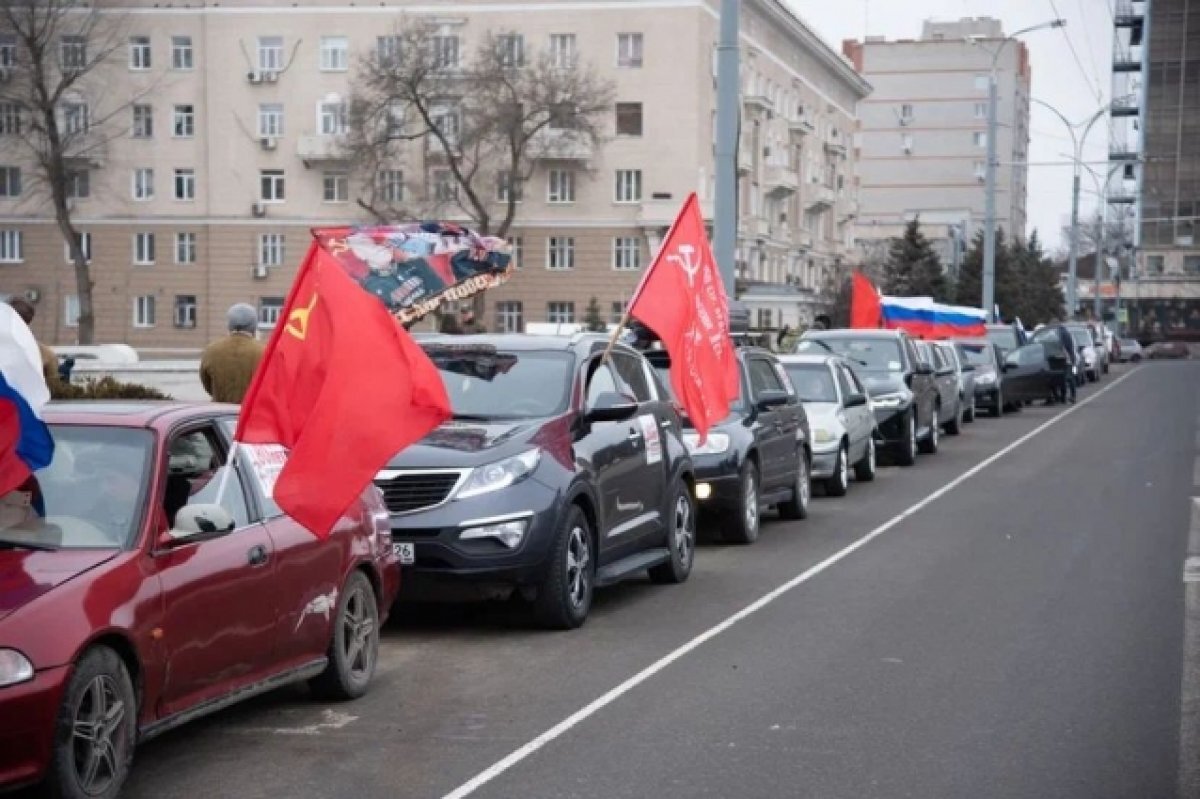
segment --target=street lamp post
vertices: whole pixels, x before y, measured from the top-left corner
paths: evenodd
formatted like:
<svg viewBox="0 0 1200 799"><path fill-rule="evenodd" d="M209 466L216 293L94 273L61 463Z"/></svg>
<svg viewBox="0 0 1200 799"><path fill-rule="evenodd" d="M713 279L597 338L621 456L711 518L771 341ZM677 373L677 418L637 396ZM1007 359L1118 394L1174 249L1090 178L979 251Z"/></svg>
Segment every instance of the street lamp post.
<svg viewBox="0 0 1200 799"><path fill-rule="evenodd" d="M1106 190L1116 171L1122 168L1123 164L1117 164L1110 167L1102 187L1097 171L1086 163L1079 162L1080 166L1087 169L1095 185L1094 195L1099 199L1102 205L1100 237L1097 248L1094 276L1093 307L1093 314L1096 321L1101 321L1101 295L1102 281L1101 262L1107 267L1107 242L1109 205ZM1118 278L1116 288L1115 311L1119 313L1120 301L1119 290L1120 282Z"/></svg>
<svg viewBox="0 0 1200 799"><path fill-rule="evenodd" d="M982 283L983 294L982 299L983 309L989 322L994 321L996 212L995 207L996 155L998 87L997 69L998 59L1007 44L1023 34L1047 28L1058 28L1066 25L1065 19L1057 19L1019 30L1004 38L993 52L985 47L993 56L989 73L988 90L987 160L985 174L985 223L984 256ZM968 37L968 41L978 46L983 46L981 37Z"/></svg>
<svg viewBox="0 0 1200 799"><path fill-rule="evenodd" d="M714 256L728 297L732 300L735 296L736 277L737 191L736 163L740 112L739 77L739 0L721 0L719 38L717 50L717 138L715 152Z"/></svg>

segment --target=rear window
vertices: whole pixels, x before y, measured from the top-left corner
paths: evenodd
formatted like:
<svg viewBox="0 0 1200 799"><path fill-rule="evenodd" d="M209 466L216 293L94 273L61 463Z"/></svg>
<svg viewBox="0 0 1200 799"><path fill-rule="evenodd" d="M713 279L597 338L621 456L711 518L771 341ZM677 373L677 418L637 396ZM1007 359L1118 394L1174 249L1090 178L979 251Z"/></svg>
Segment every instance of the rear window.
<svg viewBox="0 0 1200 799"><path fill-rule="evenodd" d="M463 345L426 344L425 350L439 371L455 416L485 419L521 419L545 417L564 412L569 399L574 359L571 354L559 351L499 351L490 345Z"/></svg>
<svg viewBox="0 0 1200 799"><path fill-rule="evenodd" d="M899 344L896 339L875 337L858 339L846 337L828 338L807 338L800 341L797 346L797 352L803 353L834 354L842 355L853 364L865 370L883 372L899 372L903 370L903 361Z"/></svg>
<svg viewBox="0 0 1200 799"><path fill-rule="evenodd" d="M802 402L816 402L833 403L838 401L834 379L828 367L822 364L807 364L785 363L784 368L794 386L799 397Z"/></svg>
<svg viewBox="0 0 1200 799"><path fill-rule="evenodd" d="M967 360L970 364L977 366L994 366L992 352L989 345L964 343L961 346Z"/></svg>

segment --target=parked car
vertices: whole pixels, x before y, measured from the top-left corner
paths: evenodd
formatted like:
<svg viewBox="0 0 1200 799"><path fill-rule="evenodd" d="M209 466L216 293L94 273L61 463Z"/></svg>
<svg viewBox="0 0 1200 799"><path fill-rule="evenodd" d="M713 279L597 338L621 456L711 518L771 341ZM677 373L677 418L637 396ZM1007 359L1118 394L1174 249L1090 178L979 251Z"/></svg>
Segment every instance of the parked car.
<svg viewBox="0 0 1200 799"><path fill-rule="evenodd" d="M1190 357L1190 351L1187 343L1180 341L1161 341L1151 344L1147 349L1145 355L1151 359L1185 359Z"/></svg>
<svg viewBox="0 0 1200 799"><path fill-rule="evenodd" d="M1085 382L1097 382L1100 378L1099 358L1094 343L1092 331L1083 323L1069 323L1064 325L1074 340L1077 350L1081 358L1077 359L1077 364L1079 371L1077 382L1081 385Z"/></svg>
<svg viewBox="0 0 1200 799"><path fill-rule="evenodd" d="M1110 366L1110 342L1106 336L1107 330L1103 325L1097 322L1087 322L1086 326L1091 335L1092 345L1096 355L1098 375L1108 374Z"/></svg>
<svg viewBox="0 0 1200 799"><path fill-rule="evenodd" d="M991 416L1000 417L1009 407L1004 388L1005 374L1002 367L1003 359L999 346L987 339L961 339L957 343L968 363L974 367L974 392L976 407L982 407L988 410Z"/></svg>
<svg viewBox="0 0 1200 799"><path fill-rule="evenodd" d="M586 620L595 589L647 570L655 583L685 582L692 568L695 540L694 475L679 416L643 355L624 345L615 346L607 363L601 361L607 338L589 333L570 336L430 336L418 340L441 373L455 417L394 458L376 478L390 510L393 539L399 543L406 583L401 599L494 598L518 593L531 602L535 617L547 628L576 628Z"/></svg>
<svg viewBox="0 0 1200 799"><path fill-rule="evenodd" d="M963 408L959 388L958 374L953 362L947 360L939 349L932 342L916 341L919 357L934 370L934 381L938 394L938 412L937 422L948 435L958 435L961 431Z"/></svg>
<svg viewBox="0 0 1200 799"><path fill-rule="evenodd" d="M875 419L866 390L846 359L825 353L808 355L780 355L784 368L802 403L809 422L812 444L812 479L822 481L827 495L842 496L848 492L850 468L854 469L856 479L864 482L874 480L876 470Z"/></svg>
<svg viewBox="0 0 1200 799"><path fill-rule="evenodd" d="M806 330L797 345L797 352L804 354L837 354L849 361L869 393L881 440L900 465L908 466L915 463L917 450L928 453L936 452L939 444L939 399L932 368L919 360L913 340L905 331L893 330L840 329L820 331Z"/></svg>
<svg viewBox="0 0 1200 799"><path fill-rule="evenodd" d="M944 358L952 363L957 376L958 393L963 410L962 415L962 421L970 423L975 421L976 417L975 390L975 367L969 363L960 343L952 341L940 341L934 345L941 349Z"/></svg>
<svg viewBox="0 0 1200 799"><path fill-rule="evenodd" d="M1048 399L1051 395L1051 388L1058 376L1050 367L1045 347L1040 342L1033 342L1006 354L1003 361L1004 387L1005 398L1012 408L1019 409L1021 405L1035 401Z"/></svg>
<svg viewBox="0 0 1200 799"><path fill-rule="evenodd" d="M684 436L693 460L702 513L719 517L721 538L732 543L752 544L760 534L762 509L773 504L785 519L805 519L811 494L811 469L814 456L806 412L777 357L763 348L739 346L737 352L741 390L729 416L711 429L704 444L686 418ZM645 354L665 385L669 385L670 358L665 350L651 350Z"/></svg>
<svg viewBox="0 0 1200 799"><path fill-rule="evenodd" d="M1128 338L1121 338L1119 341L1120 362L1128 362L1137 363L1141 361L1143 357L1143 349L1140 344L1136 339Z"/></svg>
<svg viewBox="0 0 1200 799"><path fill-rule="evenodd" d="M1014 322L1006 324L987 324L986 329L986 338L999 346L1002 353L1007 353L1029 342L1028 336L1022 326Z"/></svg>
<svg viewBox="0 0 1200 799"><path fill-rule="evenodd" d="M284 514L270 501L271 472L254 464L280 462L282 451L245 446L219 505L213 503L226 468L236 408L213 405L91 402L48 406L46 416L57 443L53 462L35 475L45 512L0 530L0 788L44 780L48 794L61 797L116 796L129 771L135 744L205 714L288 683L307 680L324 695L347 699L364 695L375 671L381 624L396 593L399 576L382 498L372 486L349 508L329 538L319 539Z"/></svg>

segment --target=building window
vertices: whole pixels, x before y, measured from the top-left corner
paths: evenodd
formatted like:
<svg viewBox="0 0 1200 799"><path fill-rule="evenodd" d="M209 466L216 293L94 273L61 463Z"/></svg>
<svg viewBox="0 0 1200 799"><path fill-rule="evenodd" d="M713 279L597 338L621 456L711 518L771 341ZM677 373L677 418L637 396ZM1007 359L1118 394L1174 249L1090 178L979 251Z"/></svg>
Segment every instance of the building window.
<svg viewBox="0 0 1200 799"><path fill-rule="evenodd" d="M137 71L142 71L151 69L151 45L150 38L146 36L135 36L130 39L129 48L129 69Z"/></svg>
<svg viewBox="0 0 1200 799"><path fill-rule="evenodd" d="M72 170L67 172L65 178L68 199L86 199L90 197L90 172L87 170Z"/></svg>
<svg viewBox="0 0 1200 799"><path fill-rule="evenodd" d="M80 241L80 246L86 263L91 263L92 259L92 241L90 232L79 232ZM64 260L68 265L73 263L70 248L64 241Z"/></svg>
<svg viewBox="0 0 1200 799"><path fill-rule="evenodd" d="M80 309L79 299L77 295L64 295L64 326L72 328L77 327L79 323Z"/></svg>
<svg viewBox="0 0 1200 799"><path fill-rule="evenodd" d="M132 197L136 201L147 201L153 199L154 195L154 170L151 168L138 168L134 170L133 176Z"/></svg>
<svg viewBox="0 0 1200 799"><path fill-rule="evenodd" d="M613 268L617 270L637 270L641 268L640 257L641 253L640 242L637 237L615 237L613 241Z"/></svg>
<svg viewBox="0 0 1200 799"><path fill-rule="evenodd" d="M279 323L286 298L280 297L260 297L258 308L258 325L260 329L272 329Z"/></svg>
<svg viewBox="0 0 1200 799"><path fill-rule="evenodd" d="M446 140L452 146L458 143L461 132L461 120L459 108L453 105L439 105L432 108L431 115L433 126Z"/></svg>
<svg viewBox="0 0 1200 799"><path fill-rule="evenodd" d="M176 295L174 299L174 326L178 328L190 329L196 327L197 321L197 299L195 295Z"/></svg>
<svg viewBox="0 0 1200 799"><path fill-rule="evenodd" d="M973 83L975 91L987 91L989 88L989 76L986 74L976 74L974 77Z"/></svg>
<svg viewBox="0 0 1200 799"><path fill-rule="evenodd" d="M912 133L904 133L901 137L902 151L907 154L912 154L914 147L914 138Z"/></svg>
<svg viewBox="0 0 1200 799"><path fill-rule="evenodd" d="M521 268L523 263L523 237L511 237L508 241L511 248L512 262L518 270Z"/></svg>
<svg viewBox="0 0 1200 799"><path fill-rule="evenodd" d="M60 41L60 65L65 70L79 70L87 67L87 46L86 37L81 35L63 35Z"/></svg>
<svg viewBox="0 0 1200 799"><path fill-rule="evenodd" d="M640 202L642 195L642 170L616 170L615 202L620 203Z"/></svg>
<svg viewBox="0 0 1200 799"><path fill-rule="evenodd" d="M620 136L643 136L643 105L639 102L616 103L616 133Z"/></svg>
<svg viewBox="0 0 1200 799"><path fill-rule="evenodd" d="M574 303L567 301L552 301L547 304L547 321L553 324L573 324L575 320L575 316Z"/></svg>
<svg viewBox="0 0 1200 799"><path fill-rule="evenodd" d="M548 175L548 187L547 202L552 203L571 203L575 201L575 174L572 170L551 169Z"/></svg>
<svg viewBox="0 0 1200 799"><path fill-rule="evenodd" d="M1162 275L1165 270L1165 257L1162 255L1149 255L1146 259L1147 270L1150 275Z"/></svg>
<svg viewBox="0 0 1200 799"><path fill-rule="evenodd" d="M454 34L432 36L432 50L435 69L456 69L459 65L459 38Z"/></svg>
<svg viewBox="0 0 1200 799"><path fill-rule="evenodd" d="M903 123L907 123L912 121L914 117L914 109L912 104L902 104L900 108L900 117Z"/></svg>
<svg viewBox="0 0 1200 799"><path fill-rule="evenodd" d="M524 328L522 303L518 301L504 301L496 303L495 309L497 332L506 333L522 333Z"/></svg>
<svg viewBox="0 0 1200 799"><path fill-rule="evenodd" d="M987 103L974 103L974 119L987 119Z"/></svg>
<svg viewBox="0 0 1200 799"><path fill-rule="evenodd" d="M349 201L349 182L348 175L343 172L328 172L323 174L323 201L331 203L344 203Z"/></svg>
<svg viewBox="0 0 1200 799"><path fill-rule="evenodd" d="M457 187L453 175L449 169L436 169L432 171L431 178L434 199L440 202L447 202L454 201L457 197Z"/></svg>
<svg viewBox="0 0 1200 799"><path fill-rule="evenodd" d="M23 234L22 230L6 229L0 231L0 263L23 263Z"/></svg>
<svg viewBox="0 0 1200 799"><path fill-rule="evenodd" d="M383 64L395 63L399 61L402 55L402 38L397 35L377 36L376 51L376 56L378 61Z"/></svg>
<svg viewBox="0 0 1200 799"><path fill-rule="evenodd" d="M975 161L973 165L974 177L978 180L982 180L986 179L986 165L985 161Z"/></svg>
<svg viewBox="0 0 1200 799"><path fill-rule="evenodd" d="M0 135L7 136L12 136L21 135L22 131L22 124L21 107L16 103L0 103Z"/></svg>
<svg viewBox="0 0 1200 799"><path fill-rule="evenodd" d="M260 170L260 200L264 202L283 202L285 198L285 176L283 170Z"/></svg>
<svg viewBox="0 0 1200 799"><path fill-rule="evenodd" d="M1183 260L1183 269L1185 274L1190 275L1195 275L1200 274L1200 256L1192 255L1184 255Z"/></svg>
<svg viewBox="0 0 1200 799"><path fill-rule="evenodd" d="M16 198L20 196L22 192L22 178L20 168L15 166L0 166L0 198Z"/></svg>
<svg viewBox="0 0 1200 799"><path fill-rule="evenodd" d="M193 49L192 40L190 36L174 36L171 38L172 46L172 69L183 71L192 70L194 66Z"/></svg>
<svg viewBox="0 0 1200 799"><path fill-rule="evenodd" d="M773 310L768 308L760 308L757 312L758 329L763 330L768 330L773 329Z"/></svg>
<svg viewBox="0 0 1200 799"><path fill-rule="evenodd" d="M577 46L575 34L550 34L550 50L553 67L564 69L573 67L577 61Z"/></svg>
<svg viewBox="0 0 1200 799"><path fill-rule="evenodd" d="M643 35L639 33L622 33L617 36L617 66L625 68L639 68L643 66Z"/></svg>
<svg viewBox="0 0 1200 799"><path fill-rule="evenodd" d="M265 36L259 37L257 43L258 65L259 70L263 72L281 72L284 66L283 36Z"/></svg>
<svg viewBox="0 0 1200 799"><path fill-rule="evenodd" d="M155 234L150 232L139 232L134 235L134 244L133 261L135 265L153 265L155 261Z"/></svg>
<svg viewBox="0 0 1200 799"><path fill-rule="evenodd" d="M17 43L16 36L11 34L0 34L0 67L6 67L11 68L17 66Z"/></svg>
<svg viewBox="0 0 1200 799"><path fill-rule="evenodd" d="M507 203L511 197L516 202L520 202L523 198L522 183L519 178L515 178L510 171L505 170L497 173L497 202Z"/></svg>
<svg viewBox="0 0 1200 799"><path fill-rule="evenodd" d="M155 314L155 297L152 295L142 295L134 298L133 324L135 328L147 328L154 327L156 323Z"/></svg>
<svg viewBox="0 0 1200 799"><path fill-rule="evenodd" d="M132 108L133 125L132 126L132 137L142 139L149 139L153 137L153 110L151 105L135 104Z"/></svg>
<svg viewBox="0 0 1200 799"><path fill-rule="evenodd" d="M282 104L260 104L258 114L258 133L261 138L280 138L284 132L284 109Z"/></svg>
<svg viewBox="0 0 1200 799"><path fill-rule="evenodd" d="M195 170L190 168L181 168L174 171L174 199L181 201L190 201L195 200L196 192L196 181Z"/></svg>
<svg viewBox="0 0 1200 799"><path fill-rule="evenodd" d="M348 67L348 39L343 36L325 36L320 38L320 70L325 71L346 71Z"/></svg>
<svg viewBox="0 0 1200 799"><path fill-rule="evenodd" d="M985 148L987 145L987 134L984 132L975 132L972 134L974 146L978 148Z"/></svg>
<svg viewBox="0 0 1200 799"><path fill-rule="evenodd" d="M379 188L382 200L388 203L402 203L404 199L404 176L401 170L382 170L379 175Z"/></svg>
<svg viewBox="0 0 1200 799"><path fill-rule="evenodd" d="M509 68L523 67L525 62L524 51L524 38L521 34L500 34L496 39L497 58L501 66Z"/></svg>
<svg viewBox="0 0 1200 799"><path fill-rule="evenodd" d="M321 135L329 136L334 135L344 135L348 130L347 109L346 103L340 100L328 100L320 103L318 111L319 121L319 128Z"/></svg>
<svg viewBox="0 0 1200 799"><path fill-rule="evenodd" d="M80 135L86 133L90 127L90 120L89 107L85 102L75 101L63 102L61 106L64 133L68 135Z"/></svg>
<svg viewBox="0 0 1200 799"><path fill-rule="evenodd" d="M177 105L174 107L173 124L173 135L178 138L192 138L195 134L195 114L194 105Z"/></svg>
<svg viewBox="0 0 1200 799"><path fill-rule="evenodd" d="M547 239L547 268L553 270L568 270L574 268L575 262L575 241L573 237L552 237Z"/></svg>
<svg viewBox="0 0 1200 799"><path fill-rule="evenodd" d="M197 235L193 232L180 232L175 234L175 263L182 265L195 264L197 257Z"/></svg>
<svg viewBox="0 0 1200 799"><path fill-rule="evenodd" d="M282 265L284 261L285 247L284 234L276 233L269 233L260 235L259 258L259 265L267 267L277 267Z"/></svg>
<svg viewBox="0 0 1200 799"><path fill-rule="evenodd" d="M406 125L406 117L405 108L403 104L399 102L394 102L388 105L385 123L386 125L386 133L388 140L394 140L402 138L404 136Z"/></svg>
<svg viewBox="0 0 1200 799"><path fill-rule="evenodd" d="M619 325L624 322L627 308L627 303L624 301L615 301L611 303L610 318L610 323L614 325Z"/></svg>

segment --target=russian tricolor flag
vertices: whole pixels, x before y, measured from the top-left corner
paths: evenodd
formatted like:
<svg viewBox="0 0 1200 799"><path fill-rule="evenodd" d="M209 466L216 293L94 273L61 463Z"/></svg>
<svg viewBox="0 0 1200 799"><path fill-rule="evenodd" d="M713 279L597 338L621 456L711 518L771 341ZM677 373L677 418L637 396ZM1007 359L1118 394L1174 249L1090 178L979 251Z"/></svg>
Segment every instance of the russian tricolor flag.
<svg viewBox="0 0 1200 799"><path fill-rule="evenodd" d="M27 483L34 471L49 465L53 456L54 443L48 428L41 418L41 411L50 400L50 393L43 374L39 350L32 333L16 312L6 303L0 303L0 497Z"/></svg>
<svg viewBox="0 0 1200 799"><path fill-rule="evenodd" d="M982 310L964 306L953 306L935 302L929 297L897 297L883 296L881 300L881 309L885 328L902 329L919 338L932 339L966 337L980 337L986 335L986 316Z"/></svg>

